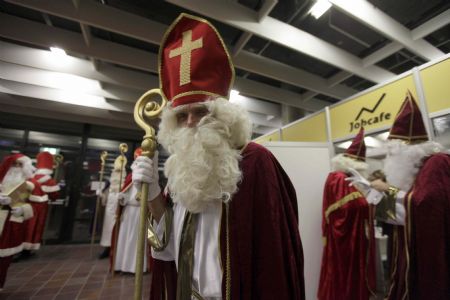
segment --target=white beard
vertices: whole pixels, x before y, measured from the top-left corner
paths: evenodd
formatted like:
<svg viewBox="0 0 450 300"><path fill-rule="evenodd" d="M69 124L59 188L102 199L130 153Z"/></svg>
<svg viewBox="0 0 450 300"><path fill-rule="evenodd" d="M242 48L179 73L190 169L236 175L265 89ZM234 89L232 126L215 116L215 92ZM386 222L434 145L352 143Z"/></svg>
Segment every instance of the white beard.
<svg viewBox="0 0 450 300"><path fill-rule="evenodd" d="M7 172L4 177L2 183L2 192L8 192L15 187L26 180L27 178L26 174L23 172L22 168L18 167L11 167Z"/></svg>
<svg viewBox="0 0 450 300"><path fill-rule="evenodd" d="M440 152L443 148L439 144L432 142L427 142L415 145L408 145L396 140L388 142L388 150L384 165L384 171L388 183L406 192L410 190L415 180L416 176L422 165L422 162L424 158L434 153Z"/></svg>
<svg viewBox="0 0 450 300"><path fill-rule="evenodd" d="M123 185L125 178L125 170L123 170L122 175L122 180L120 180L120 171L114 170L111 175L110 181L110 185L109 192L112 193L118 193L120 189L120 185L122 184Z"/></svg>
<svg viewBox="0 0 450 300"><path fill-rule="evenodd" d="M165 163L165 174L168 179L168 188L174 203L181 203L189 211L195 213L201 212L211 203L215 202L228 201L237 190L237 185L241 178L241 171L238 166L241 158L239 150L233 148L230 144L230 130L227 124L207 115L201 121L196 128L179 128L173 129L170 135L166 136L165 146L171 155Z"/></svg>

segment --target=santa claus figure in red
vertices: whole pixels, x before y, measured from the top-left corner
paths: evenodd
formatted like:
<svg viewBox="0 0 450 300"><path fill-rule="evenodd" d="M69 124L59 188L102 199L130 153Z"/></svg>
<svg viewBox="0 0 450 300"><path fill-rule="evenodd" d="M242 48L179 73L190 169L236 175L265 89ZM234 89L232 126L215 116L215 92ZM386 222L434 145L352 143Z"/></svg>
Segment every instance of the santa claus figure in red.
<svg viewBox="0 0 450 300"><path fill-rule="evenodd" d="M36 195L32 195L29 199L30 203L33 207L34 217L26 222L25 221L26 231L23 256L30 255L29 250L38 250L40 247L43 234L45 227L48 209L48 203L49 199L55 200L58 199L60 187L51 176L53 172L53 157L51 153L47 152L41 152L36 157L36 167L37 169L35 173L34 178L40 185L43 193Z"/></svg>
<svg viewBox="0 0 450 300"><path fill-rule="evenodd" d="M151 298L157 299L304 299L303 256L299 231L296 193L290 180L273 155L263 146L250 142L251 126L248 114L244 109L227 101L234 78L234 70L229 54L217 30L206 20L182 13L169 28L162 41L159 56L161 90L170 103L162 114L158 140L170 155L164 167L168 182L165 194L149 194L149 206L155 220L153 232L160 240L151 239L155 261L152 278ZM157 161L143 156L136 159L133 170L133 183L149 182L149 191L159 191Z"/></svg>
<svg viewBox="0 0 450 300"><path fill-rule="evenodd" d="M21 154L14 154L9 156L5 157L0 167L0 259L0 290L4 285L8 269L14 255L22 251L25 231L24 221L33 217L33 210L31 206L23 202L16 203L12 203L12 199L6 195L12 190L22 183L26 182L27 188L30 192L40 185L31 179L33 174L33 167L29 158Z"/></svg>
<svg viewBox="0 0 450 300"><path fill-rule="evenodd" d="M387 299L449 299L450 293L450 156L439 143L429 141L420 110L409 90L390 131L384 170L387 181L375 180L370 183L371 188L378 191L386 196L387 201L393 201L392 205L386 206L395 208L390 223L398 225L394 231L393 262L390 286Z"/></svg>
<svg viewBox="0 0 450 300"><path fill-rule="evenodd" d="M375 246L372 210L366 198L366 189L360 189L353 185L349 186L347 179L351 177L355 171L365 175L368 165L365 161L366 147L364 141L364 131L362 128L345 153L336 155L332 160L333 171L329 175L324 186L322 226L324 246L318 294L318 299L323 300L353 300L368 300L375 295Z"/></svg>

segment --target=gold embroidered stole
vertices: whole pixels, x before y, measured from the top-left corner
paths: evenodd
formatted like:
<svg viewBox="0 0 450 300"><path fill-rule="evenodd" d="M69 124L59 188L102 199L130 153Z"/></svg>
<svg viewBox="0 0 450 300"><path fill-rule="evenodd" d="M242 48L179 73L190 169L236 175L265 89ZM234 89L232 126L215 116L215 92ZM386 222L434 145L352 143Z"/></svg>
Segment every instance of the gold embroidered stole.
<svg viewBox="0 0 450 300"><path fill-rule="evenodd" d="M193 214L187 211L186 213L181 236L178 263L177 293L176 300L190 300L192 295L192 280L193 272L194 256L195 242L196 232L198 220L198 214Z"/></svg>

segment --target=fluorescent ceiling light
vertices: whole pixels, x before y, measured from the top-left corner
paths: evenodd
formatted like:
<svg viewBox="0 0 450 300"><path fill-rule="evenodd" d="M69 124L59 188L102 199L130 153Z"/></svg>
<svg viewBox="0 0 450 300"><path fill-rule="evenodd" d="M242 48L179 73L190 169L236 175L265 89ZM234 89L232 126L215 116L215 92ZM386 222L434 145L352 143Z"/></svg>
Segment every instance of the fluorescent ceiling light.
<svg viewBox="0 0 450 300"><path fill-rule="evenodd" d="M332 5L328 0L317 0L310 10L309 13L317 19L321 17Z"/></svg>
<svg viewBox="0 0 450 300"><path fill-rule="evenodd" d="M50 47L50 51L55 55L61 57L67 56L66 51L62 49L57 47Z"/></svg>

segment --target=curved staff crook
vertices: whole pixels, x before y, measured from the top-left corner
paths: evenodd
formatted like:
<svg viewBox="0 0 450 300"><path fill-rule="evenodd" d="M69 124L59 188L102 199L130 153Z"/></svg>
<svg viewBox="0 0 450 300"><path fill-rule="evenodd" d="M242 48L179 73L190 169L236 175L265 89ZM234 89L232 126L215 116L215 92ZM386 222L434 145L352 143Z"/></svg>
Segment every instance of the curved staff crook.
<svg viewBox="0 0 450 300"><path fill-rule="evenodd" d="M100 199L101 195L97 195L96 202L96 207L94 217L93 227L92 229L91 240L90 253L92 257L93 255L93 247L95 239L97 223L99 207L100 207ZM100 155L101 165L99 183L100 187L99 187L101 190L103 183L102 185L103 181L104 169L106 157L108 156L108 152L106 151L102 151Z"/></svg>
<svg viewBox="0 0 450 300"><path fill-rule="evenodd" d="M153 89L143 94L136 104L134 110L134 117L135 121L145 132L141 146L142 150L142 156L153 158L157 146L155 133L155 129L149 124L150 120L158 118L167 102L160 89ZM140 207L139 234L137 244L137 248L135 278L135 285L134 300L142 300L142 289L143 271L145 248L146 229L147 219L147 204L149 188L148 183L142 183L140 195ZM154 95L159 95L161 99L161 104L151 100Z"/></svg>

